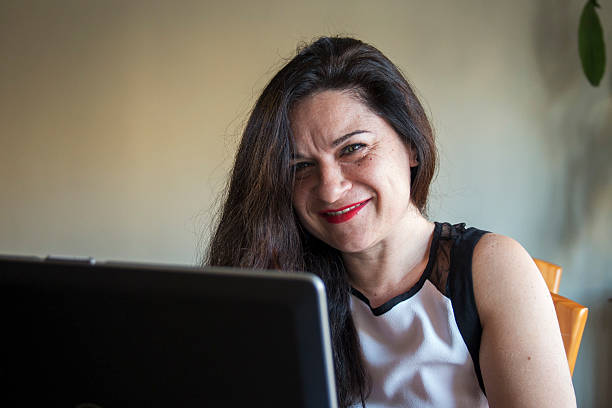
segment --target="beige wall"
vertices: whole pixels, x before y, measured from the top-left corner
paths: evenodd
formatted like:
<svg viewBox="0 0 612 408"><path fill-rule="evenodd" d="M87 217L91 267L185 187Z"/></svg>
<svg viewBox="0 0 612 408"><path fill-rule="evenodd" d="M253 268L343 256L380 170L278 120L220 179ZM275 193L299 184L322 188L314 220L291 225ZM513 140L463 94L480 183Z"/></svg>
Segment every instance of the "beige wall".
<svg viewBox="0 0 612 408"><path fill-rule="evenodd" d="M612 87L610 67L600 88L591 88L581 73L576 50L577 21L583 1L332 1L312 1L296 4L286 1L72 1L2 1L0 7L0 253L88 255L103 259L197 263L218 192L222 189L241 127L257 94L298 43L322 34L349 33L374 44L399 65L421 93L437 130L442 165L431 196L431 218L469 224L513 236L535 255L564 265L565 270L560 292L590 306L591 312L574 379L581 407L604 406L610 399L612 296L611 248L612 214ZM601 0L609 60L612 53L612 4Z"/></svg>

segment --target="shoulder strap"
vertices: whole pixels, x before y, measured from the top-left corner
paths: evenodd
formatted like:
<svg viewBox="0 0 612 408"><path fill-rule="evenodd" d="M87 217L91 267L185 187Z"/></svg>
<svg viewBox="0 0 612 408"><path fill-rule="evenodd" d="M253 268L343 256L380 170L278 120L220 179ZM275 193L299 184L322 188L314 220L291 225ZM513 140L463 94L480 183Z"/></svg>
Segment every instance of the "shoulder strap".
<svg viewBox="0 0 612 408"><path fill-rule="evenodd" d="M479 362L479 352L482 332L482 328L476 305L473 287L472 272L472 259L474 248L480 239L487 231L471 228L465 229L463 223L453 226L457 233L453 234L455 239L450 254L451 259L447 284L447 291L453 307L453 311L459 330L472 358L478 381L482 391L486 395Z"/></svg>

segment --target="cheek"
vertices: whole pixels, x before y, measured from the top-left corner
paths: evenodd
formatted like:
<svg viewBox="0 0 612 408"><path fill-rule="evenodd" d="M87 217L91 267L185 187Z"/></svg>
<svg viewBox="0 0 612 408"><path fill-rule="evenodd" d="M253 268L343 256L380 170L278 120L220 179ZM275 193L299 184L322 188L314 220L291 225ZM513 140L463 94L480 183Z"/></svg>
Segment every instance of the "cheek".
<svg viewBox="0 0 612 408"><path fill-rule="evenodd" d="M371 186L376 186L383 180L387 179L394 171L388 167L386 161L376 154L368 154L349 167L345 169L347 176L353 181L365 184Z"/></svg>
<svg viewBox="0 0 612 408"><path fill-rule="evenodd" d="M293 205L298 220L302 227L311 234L317 236L315 229L316 222L312 218L313 216L307 212L308 204L304 197L294 196Z"/></svg>
<svg viewBox="0 0 612 408"><path fill-rule="evenodd" d="M308 194L306 192L306 186L302 183L295 183L293 190L293 200L292 200L294 208L297 214L301 221L303 220L306 213L307 203L307 198Z"/></svg>

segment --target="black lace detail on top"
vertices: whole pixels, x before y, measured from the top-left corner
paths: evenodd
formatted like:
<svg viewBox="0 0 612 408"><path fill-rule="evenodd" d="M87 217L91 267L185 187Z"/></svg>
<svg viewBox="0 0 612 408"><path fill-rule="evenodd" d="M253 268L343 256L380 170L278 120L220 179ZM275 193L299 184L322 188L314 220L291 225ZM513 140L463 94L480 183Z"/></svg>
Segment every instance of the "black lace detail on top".
<svg viewBox="0 0 612 408"><path fill-rule="evenodd" d="M446 223L436 223L436 227L439 227L440 231L435 256L433 259L433 265L431 265L431 274L429 277L430 282L444 295L448 297L448 285L447 285L451 262L451 253L453 244L465 229L465 223L453 225ZM434 250L433 245L431 250Z"/></svg>

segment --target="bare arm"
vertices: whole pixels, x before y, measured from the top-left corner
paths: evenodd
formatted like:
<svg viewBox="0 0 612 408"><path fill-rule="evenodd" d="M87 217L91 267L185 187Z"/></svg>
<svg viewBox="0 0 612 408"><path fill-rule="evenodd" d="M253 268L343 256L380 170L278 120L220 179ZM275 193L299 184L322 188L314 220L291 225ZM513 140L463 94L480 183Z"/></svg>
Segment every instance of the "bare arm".
<svg viewBox="0 0 612 408"><path fill-rule="evenodd" d="M500 235L486 234L475 247L473 262L473 276L475 297L483 330L480 351L480 365L490 407L576 407L576 401L556 315L549 291L531 257L516 241Z"/></svg>

